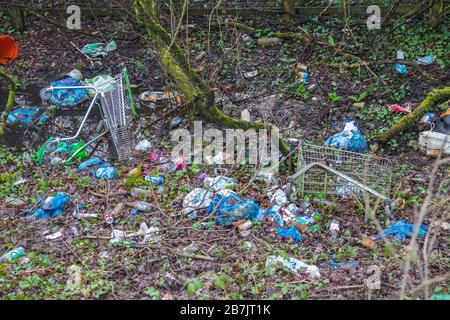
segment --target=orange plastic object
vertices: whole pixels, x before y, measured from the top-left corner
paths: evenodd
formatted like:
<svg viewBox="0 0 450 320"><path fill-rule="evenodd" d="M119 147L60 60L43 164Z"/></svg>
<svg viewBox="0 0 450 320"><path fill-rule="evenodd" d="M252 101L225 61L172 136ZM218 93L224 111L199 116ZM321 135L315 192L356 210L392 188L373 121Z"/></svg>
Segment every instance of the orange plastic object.
<svg viewBox="0 0 450 320"><path fill-rule="evenodd" d="M4 65L8 63L13 60L17 59L19 55L19 46L15 39L10 36L6 35L1 35L0 38L0 64Z"/></svg>

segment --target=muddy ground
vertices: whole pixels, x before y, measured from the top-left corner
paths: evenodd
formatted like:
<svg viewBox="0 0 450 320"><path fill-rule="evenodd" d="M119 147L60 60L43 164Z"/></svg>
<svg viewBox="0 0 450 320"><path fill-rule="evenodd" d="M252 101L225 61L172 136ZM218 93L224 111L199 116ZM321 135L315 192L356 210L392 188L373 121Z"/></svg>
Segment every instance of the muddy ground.
<svg viewBox="0 0 450 320"><path fill-rule="evenodd" d="M87 173L76 173L76 166L51 166L48 159L42 164L23 162L23 152L32 154L51 136L73 135L87 104L75 108L50 110L45 125L9 129L2 138L3 147L0 154L1 198L18 198L25 202L25 207L0 206L0 252L21 246L25 248L25 257L12 264L0 264L0 290L2 299L192 299L398 299L403 273L392 252L379 240L374 250L363 246L360 239L378 233L373 222L364 223L364 210L357 201L327 197L335 206L312 202L321 214L320 231L302 233L303 239L299 243L277 236L275 223L268 218L254 225L248 237L242 237L236 228L215 225L198 229L193 224L212 219L201 215L193 220L181 214L181 200L192 189L203 185L198 173L205 172L214 177L216 165L193 165L184 170L164 175L165 184L158 186L126 177L129 170L141 165L151 173L158 172L148 155L136 152L131 162L116 163L120 177L113 180L96 180ZM436 29L430 29L423 20L414 21L382 38L366 31L356 19L352 37L342 31L342 21L330 19L325 22L304 23L300 26L328 42L329 46L290 40L274 47L259 47L255 40L279 29L289 29L272 20L253 19L244 22L264 29L247 42L241 40L244 32L225 26L222 19L214 22L209 35L206 19L197 18L190 21L191 27L179 35L193 68L215 89L217 101L225 113L238 118L243 109L249 109L253 121L264 121L278 126L284 137L298 138L321 145L327 137L337 132L345 119L356 119L366 138L386 129L402 116L384 107L385 103L417 106L430 90L449 82L448 53L449 21ZM199 119L194 110L182 108L163 118L167 112L177 107L175 102L156 106L138 101L138 94L146 90L177 90L164 73L152 47L130 19L100 18L83 21L83 33L95 33L96 37L57 28L37 18L29 17L26 33L14 34L21 44L20 59L6 67L21 83L18 96L29 105L40 106L45 112L49 106L38 98L38 91L74 68L80 69L86 79L102 73L117 74L125 64L128 69L139 116L133 123L133 144L145 137L157 147L170 151L170 119L177 114L184 119L180 127L192 130L192 120ZM404 199L404 206L395 209L395 220L403 219L411 223L425 196L434 159L426 157L413 146L420 130L414 129L369 152L391 160L393 176L390 197ZM117 204L131 200L129 190L137 185L152 191L147 200L157 207L153 212L131 215L128 208L115 217L114 228L135 233L142 222L160 229L158 237L145 244L113 245L109 243L111 228L101 219L75 219L71 213L76 204L84 203L84 212L104 214L111 211ZM431 53L436 56L436 62L423 68L441 84L431 83L411 67L406 77L396 74L390 64L346 68L349 62L335 49L340 46L368 61L394 59L396 50L401 48L409 61ZM248 184L256 169L248 166L224 166L223 172L237 182L235 189L244 197L253 198L262 209L270 208L269 187L263 180ZM37 195L48 196L56 192L66 192L73 197L64 214L52 219L37 220L23 214L24 209L37 208ZM267 256L282 254L319 266L321 277L316 280L304 273L294 273L287 270L271 271L264 267ZM429 279L448 273L448 230L440 229L428 262ZM100 61L102 65L92 65L71 43L81 49L86 43L116 39L119 48ZM439 170L434 200L448 199L450 179L448 165ZM310 86L299 89L292 66L296 63L307 64L311 73ZM371 265L379 266L381 271L381 289L369 291L364 283ZM68 268L75 265L82 269L81 289L67 290ZM413 264L410 288L419 285L422 279L423 263L421 255ZM86 140L93 135L101 114L97 112L89 121L82 137ZM328 229L333 218L340 222L339 238L334 242ZM104 140L95 152L97 156L108 157L111 144ZM406 255L407 241L391 244L400 258ZM431 293L448 293L448 282L434 284ZM357 266L333 269L328 263L332 262L357 262ZM286 184L287 166L284 162L278 178L278 186ZM194 258L188 257L183 249L194 244L198 247ZM44 236L63 230L63 237L48 241ZM256 70L259 74L247 79L244 74ZM378 218L383 222L385 218L383 210L377 210ZM13 185L20 178L28 179L25 184ZM407 298L423 298L423 292L419 292ZM354 102L359 97L364 106L355 107ZM429 224L434 214L428 214L424 223ZM435 106L436 112L449 106ZM204 123L205 128L221 126ZM301 32L295 25L291 30Z"/></svg>

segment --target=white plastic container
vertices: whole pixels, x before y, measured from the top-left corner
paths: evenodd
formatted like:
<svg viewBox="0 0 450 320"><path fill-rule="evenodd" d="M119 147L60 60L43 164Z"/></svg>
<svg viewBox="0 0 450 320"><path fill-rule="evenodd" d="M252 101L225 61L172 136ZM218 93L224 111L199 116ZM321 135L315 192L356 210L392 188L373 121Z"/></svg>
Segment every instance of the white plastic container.
<svg viewBox="0 0 450 320"><path fill-rule="evenodd" d="M419 134L419 148L429 156L437 156L442 149L443 153L450 156L450 135L429 131L424 131Z"/></svg>

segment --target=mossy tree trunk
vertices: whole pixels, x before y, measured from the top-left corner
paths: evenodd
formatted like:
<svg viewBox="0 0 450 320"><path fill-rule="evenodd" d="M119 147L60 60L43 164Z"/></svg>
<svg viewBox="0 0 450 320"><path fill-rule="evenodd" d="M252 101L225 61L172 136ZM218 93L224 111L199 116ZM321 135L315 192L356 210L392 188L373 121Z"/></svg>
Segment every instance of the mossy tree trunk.
<svg viewBox="0 0 450 320"><path fill-rule="evenodd" d="M432 107L440 103L450 99L450 87L444 87L444 88L431 91L427 96L423 102L412 112L405 116L401 118L399 122L392 126L387 132L378 135L372 140L383 142L387 141L396 136L400 134L406 130L412 127L426 112L430 111Z"/></svg>
<svg viewBox="0 0 450 320"><path fill-rule="evenodd" d="M236 129L270 129L270 127L261 123L255 123L233 118L224 114L215 104L214 93L210 87L200 78L190 66L181 49L176 40L171 37L159 20L153 0L134 0L133 5L138 21L145 29L155 46L156 52L166 72L173 80L183 95L185 100L193 104L195 108L205 120L223 125L227 128ZM289 149L285 142L280 141L280 148L283 153L288 153Z"/></svg>
<svg viewBox="0 0 450 320"><path fill-rule="evenodd" d="M295 7L294 0L283 0L283 10L284 14L282 16L282 22L287 23L289 23L293 21L293 17L295 13Z"/></svg>
<svg viewBox="0 0 450 320"><path fill-rule="evenodd" d="M0 136L2 136L4 132L4 129L6 125L7 116L14 105L14 101L16 93L16 84L14 80L5 72L0 70L0 77L5 79L10 83L10 87L5 109L1 115L0 120Z"/></svg>

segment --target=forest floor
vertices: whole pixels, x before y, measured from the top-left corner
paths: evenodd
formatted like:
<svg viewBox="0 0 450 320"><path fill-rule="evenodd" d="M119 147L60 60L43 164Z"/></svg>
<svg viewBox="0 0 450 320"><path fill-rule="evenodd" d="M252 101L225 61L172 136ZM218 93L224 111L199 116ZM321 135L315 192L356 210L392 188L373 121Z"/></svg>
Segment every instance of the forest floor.
<svg viewBox="0 0 450 320"><path fill-rule="evenodd" d="M234 188L243 198L251 198L264 210L271 206L268 190L286 185L288 175L286 162L282 163L276 186L262 181L252 181L256 168L249 165L221 165L191 164L184 170L164 174L165 183L159 186L126 175L130 169L142 166L152 174L157 174L157 168L148 155L136 151L132 160L126 163L110 162L119 169L119 178L111 180L96 180L88 172L76 173L77 164L53 166L48 156L43 164L28 162L26 154L34 154L50 136L68 136L74 133L87 104L75 108L51 109L39 97L39 91L74 68L80 69L86 79L101 74L118 74L123 65L127 66L139 116L133 122L133 144L145 138L152 142L154 149L161 148L170 154L170 121L176 114L182 118L181 128L192 130L195 113L181 108L161 119L176 103L150 105L139 101L139 93L148 90L177 90L164 73L151 45L128 18L99 18L83 21L83 31L93 36L58 28L31 16L27 21L27 32L19 33L9 29L21 44L20 58L6 68L19 82L18 105L38 106L48 114L45 124L8 129L0 143L0 253L19 247L25 248L25 256L15 262L0 264L0 298L5 299L360 299L398 299L403 277L402 260L408 252L408 241L391 242L389 246L379 240L373 249L362 246L361 239L376 235L378 231L373 221L364 222L364 206L357 200L326 197L327 204L314 200L314 196L296 197L299 205L308 199L321 215L320 230L301 232L303 239L298 244L277 234L277 224L269 218L253 224L250 235L242 237L236 227L215 225L199 228L197 223L214 220L210 215L191 219L181 213L183 197L193 189L204 186L199 173L214 177L220 172L236 181ZM243 109L248 109L253 120L277 125L285 138L297 138L319 145L339 130L346 119L356 120L363 135L368 138L387 129L404 115L385 108L386 103L417 106L432 89L448 84L450 77L448 51L450 40L450 19L437 29L431 29L423 21L414 21L399 27L389 35L367 30L364 22L350 19L351 32L343 32L343 22L335 19L302 21L285 28L276 21L253 19L244 22L262 29L245 42L242 37L245 33L214 17L210 30L206 19L191 19L189 28L184 28L178 36L193 68L214 88L217 100L226 114L239 118ZM403 205L395 208L395 219L412 223L426 196L434 159L426 156L415 148L420 130L415 128L368 152L392 161L392 182L390 198L404 200ZM115 217L114 228L128 233L137 232L142 222L159 229L158 235L142 244L138 236L120 244L110 244L111 227L100 218L76 219L71 213L78 204L84 204L82 212L104 214L112 211L118 204L133 200L129 192L134 186L151 190L147 200L158 208L151 212L132 215L127 208ZM436 240L427 260L428 279L435 278L449 273L449 230L438 226ZM23 212L38 207L38 196L46 197L63 191L72 197L63 214L51 219L38 220ZM391 64L380 64L375 61L394 60L397 50L404 50L406 60L413 61L431 53L435 58L434 63L421 68L436 80L432 83L414 68L408 68L408 75L398 75ZM266 258L272 255L292 257L319 268L321 278L314 278L305 273L266 268ZM438 170L433 199L436 211L426 216L424 223L428 226L448 201L450 182L449 165ZM257 39L279 30L313 33L325 43L284 39L281 44L269 47L258 46ZM93 42L106 42L115 38L118 48L94 66L76 49ZM408 288L412 289L423 281L424 261L420 250L410 273ZM380 268L381 289L369 291L365 284L373 266ZM311 75L308 86L296 81L296 63L306 64ZM67 287L71 266L81 267L81 285L74 290ZM99 117L98 112L91 117L81 137L86 140L94 133ZM450 293L449 281L434 284L430 293ZM340 230L336 240L332 239L329 228L333 219L339 220ZM95 152L96 156L108 158L109 145L105 140ZM2 199L15 198L25 202L21 209L8 205ZM367 67L344 55L344 50L369 62ZM407 298L424 298L422 290L412 294L407 290ZM61 230L63 236L51 241L45 237ZM446 111L448 102L434 107L433 112ZM345 267L332 268L331 262L354 263ZM377 217L384 223L384 210L377 210ZM218 127L204 122L204 129ZM245 75L256 70L257 76ZM15 183L26 178L26 183Z"/></svg>

